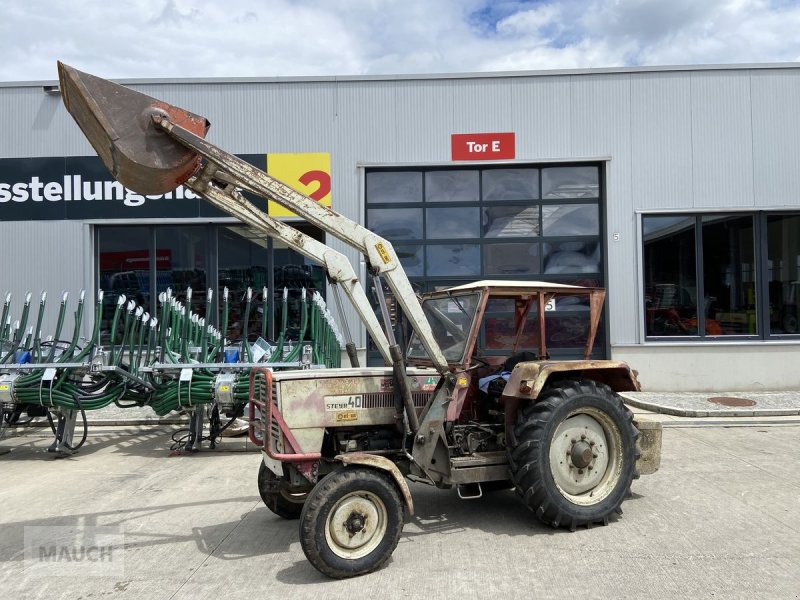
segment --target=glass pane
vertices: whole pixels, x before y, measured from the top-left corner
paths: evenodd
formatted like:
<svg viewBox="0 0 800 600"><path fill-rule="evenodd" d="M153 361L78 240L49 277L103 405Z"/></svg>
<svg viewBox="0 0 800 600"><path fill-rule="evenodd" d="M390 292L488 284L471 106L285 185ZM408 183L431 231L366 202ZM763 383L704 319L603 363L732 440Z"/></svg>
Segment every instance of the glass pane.
<svg viewBox="0 0 800 600"><path fill-rule="evenodd" d="M449 207L445 208L426 208L427 239L468 238L477 238L480 234L480 217L479 208Z"/></svg>
<svg viewBox="0 0 800 600"><path fill-rule="evenodd" d="M483 171L483 181L482 185L483 193L483 199L488 201L505 200L534 200L539 198L539 192L538 169L521 168L519 169L487 169Z"/></svg>
<svg viewBox="0 0 800 600"><path fill-rule="evenodd" d="M405 271L407 276L424 276L424 258L422 245L415 245L399 244L394 246L395 251Z"/></svg>
<svg viewBox="0 0 800 600"><path fill-rule="evenodd" d="M306 289L308 293L317 291L324 295L325 287L325 274L323 268L293 250L278 240L274 240L273 246L274 268L274 287L273 294L275 309L275 337L279 336L282 328L284 307L283 290L287 288L286 311L287 316L286 325L285 340L293 342L298 340L301 327L303 306L302 301L302 290ZM310 332L307 328L304 339L309 340ZM321 235L318 231L316 238L321 240ZM311 229L304 232L310 235Z"/></svg>
<svg viewBox="0 0 800 600"><path fill-rule="evenodd" d="M800 302L800 233L800 215L777 215L767 217L768 229L769 301L770 309L770 333L775 334L795 334L800 333L798 306Z"/></svg>
<svg viewBox="0 0 800 600"><path fill-rule="evenodd" d="M507 206L503 205L483 208L483 235L488 238L509 237L530 237L539 235L539 206Z"/></svg>
<svg viewBox="0 0 800 600"><path fill-rule="evenodd" d="M664 216L654 217L644 216L643 221L644 259L644 294L646 314L646 335L651 336L674 336L697 335L695 218L684 216Z"/></svg>
<svg viewBox="0 0 800 600"><path fill-rule="evenodd" d="M265 333L262 327L264 323L263 315L265 310L264 303L263 288L268 286L267 270L268 260L267 240L264 235L244 226L219 227L218 234L218 275L220 288L228 287L232 306L235 305L236 318L244 318L244 310L246 306L246 290L249 286L254 291L247 323L248 340L252 342ZM242 320L241 326L237 328L237 335L241 335L245 325ZM233 322L229 317L229 323Z"/></svg>
<svg viewBox="0 0 800 600"><path fill-rule="evenodd" d="M368 209L368 227L373 232L392 241L397 240L418 240L423 238L423 214L421 208L403 208L399 209Z"/></svg>
<svg viewBox="0 0 800 600"><path fill-rule="evenodd" d="M595 204L570 204L566 205L542 205L542 217L543 235L552 236L599 235L599 206Z"/></svg>
<svg viewBox="0 0 800 600"><path fill-rule="evenodd" d="M499 317L487 316L484 320L485 347L489 350L503 350L510 352L513 348L516 333L514 323L513 311L510 315ZM538 323L529 328L529 322L527 322L521 338L519 350L531 349L538 346ZM532 306L532 312L535 312L536 308Z"/></svg>
<svg viewBox="0 0 800 600"><path fill-rule="evenodd" d="M574 241L555 243L543 243L543 273L548 274L564 274L599 273L601 265L601 251L599 241L593 240L589 241Z"/></svg>
<svg viewBox="0 0 800 600"><path fill-rule="evenodd" d="M705 296L706 332L711 335L755 335L757 331L755 282L756 278L753 220L752 216L708 216L702 218L703 254L703 265Z"/></svg>
<svg viewBox="0 0 800 600"><path fill-rule="evenodd" d="M599 198L599 169L595 166L586 166L584 167L555 167L542 169L542 190L544 199L571 198Z"/></svg>
<svg viewBox="0 0 800 600"><path fill-rule="evenodd" d="M207 229L203 226L190 226L186 227L156 227L156 247L157 256L167 256L168 260L158 259L156 267L157 281L156 289L158 293L171 288L175 297L182 302L185 302L187 288L192 287L192 311L203 315L205 311L207 284Z"/></svg>
<svg viewBox="0 0 800 600"><path fill-rule="evenodd" d="M459 276L463 275L476 276L480 274L480 247L476 244L458 244L454 245L428 245L426 259L428 276Z"/></svg>
<svg viewBox="0 0 800 600"><path fill-rule="evenodd" d="M589 335L590 317L588 310L584 312L572 312L565 314L561 312L561 307L559 305L555 311L546 313L546 339L548 348L576 348L584 346Z"/></svg>
<svg viewBox="0 0 800 600"><path fill-rule="evenodd" d="M539 273L538 244L525 243L499 244L484 245L484 275L526 275Z"/></svg>
<svg viewBox="0 0 800 600"><path fill-rule="evenodd" d="M425 300L421 306L429 323L434 336L445 357L449 361L460 361L466 348L480 297L480 293L472 293ZM417 335L413 334L409 345L408 356L416 358L424 358L428 356Z"/></svg>
<svg viewBox="0 0 800 600"><path fill-rule="evenodd" d="M479 172L475 170L447 170L445 171L430 171L425 173L425 201L430 202L475 202L479 200Z"/></svg>
<svg viewBox="0 0 800 600"><path fill-rule="evenodd" d="M112 318L120 295L124 294L128 300L133 300L146 311L152 313L150 299L150 272L149 268L151 235L149 227L98 227L98 262L100 278L100 289L104 290L103 303L103 318L101 324L101 339L107 343L110 332ZM160 251L158 260L163 263L170 260L170 255ZM118 338L115 342L120 344L121 340L121 331ZM87 308L91 306L91 302L88 298Z"/></svg>
<svg viewBox="0 0 800 600"><path fill-rule="evenodd" d="M422 172L391 172L373 171L366 174L366 203L379 203L422 202Z"/></svg>

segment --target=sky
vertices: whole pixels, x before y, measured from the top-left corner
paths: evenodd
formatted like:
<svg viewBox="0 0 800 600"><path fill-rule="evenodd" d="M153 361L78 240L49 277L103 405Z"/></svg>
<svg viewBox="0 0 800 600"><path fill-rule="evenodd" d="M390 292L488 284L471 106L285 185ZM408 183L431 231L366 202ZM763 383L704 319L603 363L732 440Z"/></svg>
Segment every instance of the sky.
<svg viewBox="0 0 800 600"><path fill-rule="evenodd" d="M293 0L0 0L0 82L56 80L56 59L104 78L252 77L483 72L639 66L793 62L800 60L800 0Z"/></svg>

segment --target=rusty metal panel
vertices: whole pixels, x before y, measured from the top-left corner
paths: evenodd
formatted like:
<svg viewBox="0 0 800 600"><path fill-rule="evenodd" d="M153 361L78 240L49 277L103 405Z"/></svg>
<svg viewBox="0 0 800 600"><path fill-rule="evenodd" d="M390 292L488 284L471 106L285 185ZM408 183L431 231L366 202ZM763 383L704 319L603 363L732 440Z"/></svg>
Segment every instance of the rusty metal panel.
<svg viewBox="0 0 800 600"><path fill-rule="evenodd" d="M372 425L394 426L396 413L394 385L391 373L383 369L368 370L363 368L358 375L349 370L320 370L312 376L303 378L301 374L283 379L277 373L274 385L279 386L278 397L279 408L288 426L293 429L324 427L346 427ZM438 380L438 376L418 375L411 377L409 383L415 405L420 410L424 407Z"/></svg>
<svg viewBox="0 0 800 600"><path fill-rule="evenodd" d="M503 393L503 397L514 397L524 399L537 399L550 376L560 373L573 373L583 379L591 379L605 383L615 391L639 391L640 387L636 375L625 362L610 360L576 360L572 361L540 361L519 363L511 373Z"/></svg>

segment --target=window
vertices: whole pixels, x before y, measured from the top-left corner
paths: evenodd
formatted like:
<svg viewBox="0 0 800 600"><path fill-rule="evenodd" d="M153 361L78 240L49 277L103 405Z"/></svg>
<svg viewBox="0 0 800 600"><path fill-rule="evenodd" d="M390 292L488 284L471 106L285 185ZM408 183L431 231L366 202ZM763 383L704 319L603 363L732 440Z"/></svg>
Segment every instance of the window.
<svg viewBox="0 0 800 600"><path fill-rule="evenodd" d="M800 246L796 233L800 224L800 215L781 215L765 213L715 214L701 215L645 215L642 219L644 270L645 333L648 338L672 338L727 339L735 337L762 339L798 333L797 320L798 269L800 265Z"/></svg>
<svg viewBox="0 0 800 600"><path fill-rule="evenodd" d="M800 233L800 214L793 215L767 215L767 303L769 307L769 325L772 334L800 334L798 323L798 303L800 303Z"/></svg>
<svg viewBox="0 0 800 600"><path fill-rule="evenodd" d="M501 165L419 168L374 168L366 171L366 226L392 243L405 270L416 289L428 291L479 279L542 280L581 285L603 286L603 267L601 169L597 163L576 165ZM576 342L579 331L585 330L585 315L565 304L559 315L572 320L560 330L554 325L552 342L558 357L581 357L582 345ZM510 314L500 311L490 317L497 325L491 332L493 345L503 337L501 321L513 317L513 309ZM604 338L599 337L596 346L599 358L604 354Z"/></svg>
<svg viewBox="0 0 800 600"><path fill-rule="evenodd" d="M221 324L221 293L226 286L229 291L229 311L226 337L231 340L241 340L247 320L247 336L251 342L264 335L273 341L280 332L283 309L286 305L288 339L295 339L299 331L302 288L325 294L325 280L323 268L310 262L277 240L270 240L264 235L242 224L227 225L149 226L100 226L96 228L98 276L99 287L104 290L104 309L101 330L103 337L107 339L115 305L121 293L152 313L156 305L151 299L169 288L179 300L184 301L187 287L192 287L192 309L196 314L205 315L208 288L216 290L212 300L212 320L217 327ZM320 230L303 224L294 224L295 228L319 240L323 239ZM252 288L253 294L249 315L245 315L247 286ZM268 298L263 297L264 286L268 289ZM286 303L283 298L284 287L287 291Z"/></svg>

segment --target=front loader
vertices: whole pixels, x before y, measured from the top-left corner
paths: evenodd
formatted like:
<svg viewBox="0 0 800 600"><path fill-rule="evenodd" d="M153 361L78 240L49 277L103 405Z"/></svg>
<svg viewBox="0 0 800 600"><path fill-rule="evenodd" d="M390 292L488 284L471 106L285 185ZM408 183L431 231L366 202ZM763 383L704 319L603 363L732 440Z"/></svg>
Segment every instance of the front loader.
<svg viewBox="0 0 800 600"><path fill-rule="evenodd" d="M495 488L512 488L539 519L553 526L570 528L606 522L620 511L633 479L658 468L661 435L657 425L635 422L617 392L640 389L635 375L624 362L590 359L606 291L599 289L540 282L482 281L416 297L391 244L359 224L320 204L203 139L210 125L207 119L59 63L60 87L64 103L117 181L140 194L161 194L184 184L213 204L324 266L335 297L340 285L355 308L385 362L385 367L361 367L349 339L350 368L276 372L256 366L250 373L251 438L264 450L257 483L265 506L284 519L300 518L300 543L309 561L324 574L340 579L376 570L388 560L399 540L405 516L414 512L408 480L456 490L463 499L477 498ZM241 191L275 201L361 252L378 291L382 328L354 271L341 254L270 217L250 204ZM570 306L585 339L583 360L557 361L548 359L548 329L558 322L560 306ZM399 346L382 289L385 281L413 333L405 353ZM503 314L514 333L502 349L483 347L488 319Z"/></svg>

